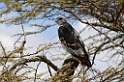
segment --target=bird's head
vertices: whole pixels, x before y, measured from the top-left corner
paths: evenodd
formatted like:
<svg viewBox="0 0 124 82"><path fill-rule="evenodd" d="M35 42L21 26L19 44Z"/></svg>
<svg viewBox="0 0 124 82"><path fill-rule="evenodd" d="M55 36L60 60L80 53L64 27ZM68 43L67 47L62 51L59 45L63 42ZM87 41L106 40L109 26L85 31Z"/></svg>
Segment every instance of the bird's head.
<svg viewBox="0 0 124 82"><path fill-rule="evenodd" d="M66 19L62 17L57 17L55 20L55 22L59 25L60 25L65 22L66 22Z"/></svg>

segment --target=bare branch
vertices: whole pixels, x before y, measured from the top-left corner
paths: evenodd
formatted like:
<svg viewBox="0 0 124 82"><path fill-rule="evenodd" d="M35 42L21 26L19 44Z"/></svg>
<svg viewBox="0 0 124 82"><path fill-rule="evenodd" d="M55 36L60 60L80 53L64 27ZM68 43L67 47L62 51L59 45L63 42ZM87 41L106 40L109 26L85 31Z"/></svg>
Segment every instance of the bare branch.
<svg viewBox="0 0 124 82"><path fill-rule="evenodd" d="M56 71L58 70L58 67L56 66L49 60L44 56L36 56L32 58L24 58L20 60L12 66L9 70L10 71L14 71L12 70L16 69L17 66L23 65L27 63L34 62L39 62L37 61L43 62L49 65L50 66Z"/></svg>
<svg viewBox="0 0 124 82"><path fill-rule="evenodd" d="M41 63L41 60L38 64L36 69L35 70L35 75L34 82L36 82L37 76L37 72L38 68Z"/></svg>

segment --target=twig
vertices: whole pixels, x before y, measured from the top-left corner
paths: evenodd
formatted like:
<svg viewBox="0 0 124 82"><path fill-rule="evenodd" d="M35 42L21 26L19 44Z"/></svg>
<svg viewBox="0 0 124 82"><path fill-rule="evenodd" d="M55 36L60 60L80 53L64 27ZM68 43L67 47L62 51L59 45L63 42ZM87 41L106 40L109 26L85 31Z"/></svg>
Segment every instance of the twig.
<svg viewBox="0 0 124 82"><path fill-rule="evenodd" d="M37 66L35 72L34 82L36 82L37 77L37 73L39 65L40 65L41 61L40 61Z"/></svg>
<svg viewBox="0 0 124 82"><path fill-rule="evenodd" d="M48 64L47 65L50 76L52 76L52 73Z"/></svg>
<svg viewBox="0 0 124 82"><path fill-rule="evenodd" d="M14 45L16 45L16 43L20 40L23 35L19 35L21 36L14 42Z"/></svg>

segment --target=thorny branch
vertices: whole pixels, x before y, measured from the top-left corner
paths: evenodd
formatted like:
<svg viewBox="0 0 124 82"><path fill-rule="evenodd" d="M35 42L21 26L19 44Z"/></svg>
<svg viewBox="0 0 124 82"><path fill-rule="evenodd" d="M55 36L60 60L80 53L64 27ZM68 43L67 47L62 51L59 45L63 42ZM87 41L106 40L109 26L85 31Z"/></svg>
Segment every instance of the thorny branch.
<svg viewBox="0 0 124 82"><path fill-rule="evenodd" d="M92 62L92 66L94 63L95 58L98 53L98 52L102 52L106 50L110 50L111 49L115 51L115 53L114 54L110 54L111 56L116 55L122 56L123 58L124 50L124 33L123 35L124 29L124 16L123 18L124 10L124 1L122 0L75 0L77 1L73 0L66 1L62 0L58 1L59 0L49 1L29 1L31 0L21 1L17 0L14 3L10 1L3 0L3 2L6 6L4 10L4 6L0 8L1 9L0 16L2 17L3 14L8 14L11 10L11 9L20 14L22 14L18 17L14 17L2 19L0 21L1 23L12 24L20 24L20 21L23 21L23 23L27 23L31 20L43 19L54 20L56 16L63 16L67 18L72 19L71 21L79 20L82 23L86 24L92 28L97 31L98 34L94 35L93 35L86 40L91 40L95 39L97 41L93 41L93 45L92 46L89 50L90 55L94 54ZM71 60L76 62L73 63L69 62L65 64L59 69L51 62L45 57L38 54L41 52L50 49L52 45L56 45L58 43L48 44L43 44L46 45L41 47L43 48L38 49L36 52L25 55L23 53L24 46L26 42L26 39L27 35L36 34L40 33L48 28L50 26L46 26L34 24L31 26L36 26L41 27L41 29L37 31L31 32L25 32L23 27L22 25L22 29L23 33L19 33L13 36L20 36L15 43L17 43L24 35L24 39L19 47L14 49L13 51L7 52L5 47L0 43L2 53L1 54L0 61L1 61L0 65L2 65L4 69L2 70L6 70L7 74L7 76L9 76L8 71L10 70L14 70L18 67L25 64L32 62L45 62L48 66L52 67L55 71L58 70L56 74L52 76L53 78L53 82L61 79L63 82L68 80L72 81L72 78L67 76L72 76L78 64L75 60ZM114 81L114 80L119 82L124 79L123 76L124 71L120 69L124 68L119 66L121 65L115 65L118 67L112 68L114 69L109 68L102 72L96 69L96 73L98 73L85 81L96 81L100 80L101 82L106 81ZM15 58L19 59L14 65L10 67L5 64L9 61L13 61L10 59L14 59L16 62ZM32 79L36 81L36 73L38 72L35 72L35 78ZM103 36L102 39L98 39L99 36ZM23 55L18 56L17 54L18 54L22 53ZM75 67L74 69L72 65L75 63L77 63L73 66ZM119 61L123 63L123 60L119 60ZM4 74L3 72L3 76L5 76ZM5 81L9 81L9 79ZM86 29L89 28L88 26ZM31 7L31 9L28 8ZM116 49L119 48L118 50ZM32 57L34 58L29 58ZM7 69L10 68L9 70ZM69 69L64 69L67 68Z"/></svg>
<svg viewBox="0 0 124 82"><path fill-rule="evenodd" d="M25 34L23 33L18 33L13 35L13 37L16 36L20 36L18 40L16 42L21 39L22 36L26 36L36 34L38 34L42 32L51 27L55 25L55 24L45 26L36 24L31 24L31 27L36 26L37 27L41 27L40 30L32 32L25 32Z"/></svg>
<svg viewBox="0 0 124 82"><path fill-rule="evenodd" d="M20 60L12 66L9 70L9 71L13 71L16 67L22 65L32 62L39 62L37 61L43 62L49 65L50 66L56 71L58 70L58 67L56 66L49 60L44 56L42 56L38 55L40 56L35 56L31 58L24 58Z"/></svg>
<svg viewBox="0 0 124 82"><path fill-rule="evenodd" d="M59 69L55 75L55 76L52 77L50 81L53 82L60 82L58 81L65 82L71 82L72 81L72 77L75 71L75 70L77 67L79 63L76 59L70 58L71 59L66 59L63 64L63 66Z"/></svg>

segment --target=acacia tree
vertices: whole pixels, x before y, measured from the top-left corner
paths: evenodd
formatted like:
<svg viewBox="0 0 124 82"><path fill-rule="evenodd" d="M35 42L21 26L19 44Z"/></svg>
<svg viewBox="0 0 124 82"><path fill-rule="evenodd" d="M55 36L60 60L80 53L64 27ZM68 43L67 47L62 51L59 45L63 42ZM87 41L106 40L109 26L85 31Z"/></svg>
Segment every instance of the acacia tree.
<svg viewBox="0 0 124 82"><path fill-rule="evenodd" d="M50 0L52 1L46 0L2 0L1 4L4 4L2 5L0 14L1 18L0 22L3 23L7 24L11 24L22 25L22 33L15 34L14 36L18 36L20 38L16 40L16 44L21 38L23 38L22 43L11 51L6 51L5 46L4 46L1 41L0 46L1 46L0 65L2 69L1 72L1 81L8 82L18 82L26 80L29 81L33 80L34 81L40 80L40 82L71 82L74 78L78 77L79 78L84 82L93 81L107 82L116 81L120 82L124 80L124 57L123 59L124 51L124 9L124 1L122 0L67 0L69 1L63 0ZM83 41L86 41L91 40L92 42L87 45L88 49L88 54L92 56L94 58L91 58L92 64L95 64L94 60L97 55L101 55L101 53L110 51L112 53L109 53L110 59L114 57L120 57L118 58L114 58L116 59L118 63L113 67L109 66L108 68L103 71L101 71L93 66L92 66L91 70L96 73L90 77L87 75L92 73L88 73L82 77L79 75L83 72L80 71L74 75L75 69L76 69L78 65L78 61L77 60L72 58L64 60L62 67L59 67L49 59L48 59L46 55L40 54L42 52L49 50L49 49L58 47L57 44L61 44L58 41L53 43L49 43L40 45L39 46L36 52L32 52L27 54L23 52L25 47L26 41L26 37L28 37L28 35L38 34L42 32L55 25L56 24L47 25L37 24L31 24L31 26L39 27L41 29L40 30L32 32L25 32L24 28L25 23L29 23L30 21L39 20L54 20L58 16L62 16L67 18L69 20L73 20L70 22L75 22L75 19L76 20L87 25L88 26L84 28L79 32L81 33L85 31L87 29L91 29L96 31L96 34L92 35L88 37ZM37 69L38 69L41 62L47 63L50 75L49 79L40 79L41 76L42 78L42 72L40 76L37 73ZM14 16L9 18L3 17L3 15L11 14L11 12L16 12L18 16ZM26 65L31 63L32 62L38 62L37 66L35 69ZM35 72L35 75L32 77L28 77L27 74L31 72ZM21 75L17 73L21 70L26 69L25 68L30 70L23 71ZM55 74L53 75L50 70L51 67L54 71L55 69ZM8 64L9 62L11 65L10 67Z"/></svg>

